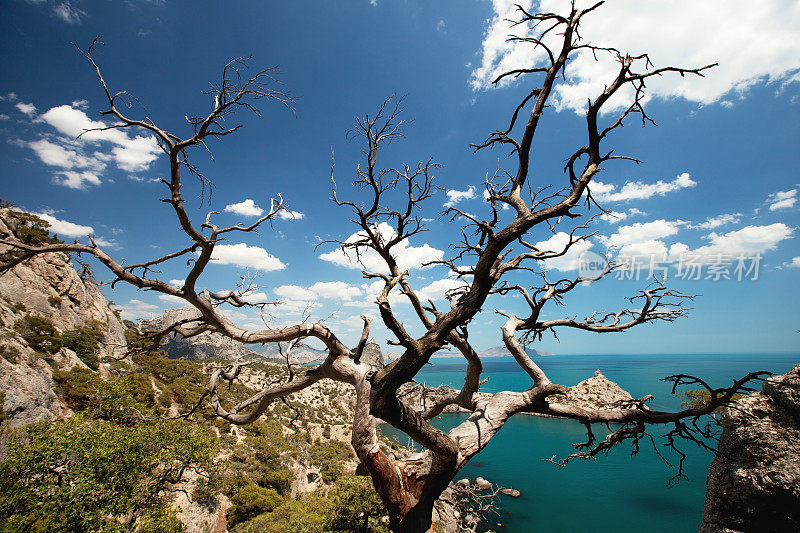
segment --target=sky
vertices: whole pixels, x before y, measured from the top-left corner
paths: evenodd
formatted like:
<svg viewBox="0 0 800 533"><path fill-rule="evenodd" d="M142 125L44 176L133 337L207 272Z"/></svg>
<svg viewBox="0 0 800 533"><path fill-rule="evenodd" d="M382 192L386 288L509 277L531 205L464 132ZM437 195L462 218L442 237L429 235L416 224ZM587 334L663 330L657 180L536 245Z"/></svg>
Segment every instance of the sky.
<svg viewBox="0 0 800 533"><path fill-rule="evenodd" d="M483 194L487 177L499 170L513 171L514 160L501 151L473 152L469 145L506 126L513 109L538 81L534 77L508 78L496 87L491 81L504 70L542 65L543 56L528 45L506 42L507 35L532 36L526 26L509 27L515 6L507 0L287 2L235 2L7 0L0 5L0 196L44 218L61 238L86 242L88 233L118 261L142 262L184 247L187 242L163 196L167 162L148 132L117 129L77 136L86 129L112 124L101 114L106 100L90 66L70 42L85 48L99 34L103 43L94 54L112 90L133 94L130 116L150 116L159 126L183 137L190 133L184 117L208 112L212 101L204 91L231 58L252 56L251 69L278 67L275 87L293 96L291 109L276 102L260 102L260 116L242 112L236 119L242 130L210 144L213 160L200 148L191 158L214 183L213 195L201 198L198 180L185 177L187 211L198 225L212 209L219 224L252 223L280 192L290 210L255 234L237 234L219 246L199 285L213 290L234 289L242 276L258 285L247 297L282 302L267 311L229 309L224 312L240 327L259 328L297 323L304 313L323 321L348 344L356 344L363 314L374 317L373 334L382 344L387 337L374 304L377 285L361 276L362 268L381 269L372 256L359 265L322 240L351 238L357 231L346 210L331 202L331 157L340 197L364 202L363 192L350 187L362 147L347 134L356 117L374 113L388 95L403 95L404 138L385 147L378 165L387 168L434 159L439 190L422 209L429 230L400 244L397 258L420 294L446 309L445 292L460 284L442 267L422 264L454 255L449 245L460 238L459 224L439 215L451 205L482 219L491 215ZM689 316L676 322L643 325L619 335L560 330L558 339L546 336L532 347L559 353L800 352L800 202L800 151L800 4L793 1L611 0L584 20L580 32L586 41L637 55L647 52L654 66L698 67L718 62L701 77L662 76L648 83L647 112L659 125L643 128L636 118L614 132L606 147L643 161L606 163L590 190L610 212L591 223L597 235L563 257L538 265L552 277L577 277L608 249L624 267L606 279L580 285L561 305L546 308L542 318L579 317L631 307L626 298L651 285L650 273L667 274L668 286L695 296ZM532 187L564 186L563 162L586 141L585 104L615 74L611 58L583 53L570 62L539 127L533 147ZM494 295L470 326L470 339L478 350L500 345L503 317L494 311L525 315L518 297ZM103 290L128 319L149 318L180 304L168 297L120 285ZM566 222L553 229L536 227L527 240L555 251L572 227ZM184 260L166 263L160 279L180 285L188 270ZM399 294L390 302L413 334L423 331ZM525 9L564 12L568 1L527 1ZM630 95L621 94L600 119L610 122ZM531 273L511 280L532 286L537 278ZM101 266L94 267L98 280L111 279Z"/></svg>

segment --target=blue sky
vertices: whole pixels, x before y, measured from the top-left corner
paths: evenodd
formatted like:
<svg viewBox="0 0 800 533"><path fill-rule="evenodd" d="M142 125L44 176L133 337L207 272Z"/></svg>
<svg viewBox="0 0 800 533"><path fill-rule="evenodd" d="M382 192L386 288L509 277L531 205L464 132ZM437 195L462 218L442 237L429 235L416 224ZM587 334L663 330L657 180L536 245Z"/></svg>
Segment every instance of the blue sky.
<svg viewBox="0 0 800 533"><path fill-rule="evenodd" d="M501 0L450 1L240 2L225 5L209 2L15 0L0 6L0 144L2 197L49 218L62 237L84 239L89 231L118 259L138 263L186 245L156 179L165 176L164 159L144 132L117 130L73 140L79 132L101 120L104 98L87 62L69 42L85 46L98 34L106 44L95 54L112 89L130 91L159 125L180 135L188 133L183 117L210 109L204 89L231 57L252 55L253 67L279 66L281 87L295 98L294 110L264 101L260 117L241 114L242 131L213 144L214 162L198 150L193 158L216 185L209 207L220 212L219 223L247 222L279 192L296 216L276 221L258 234L227 243L201 282L213 290L233 288L243 273L255 274L259 296L284 302L266 318L272 326L294 322L306 308L351 344L358 338L361 313L375 314L374 290L332 246L314 247L323 239L345 239L357 230L331 201L330 158L334 149L340 194L359 200L358 192L348 188L361 148L345 134L356 116L374 112L388 94L405 95L406 138L389 145L382 155L383 167L432 159L443 165L435 174L441 190L427 204L430 231L411 239L400 259L408 264L413 286L442 305L443 292L455 285L443 267L419 268L422 261L451 255L448 244L459 237L458 225L436 218L447 202L475 215L489 216L482 194L486 175L513 165L503 152L472 153L468 144L505 125L514 107L534 83L532 77L493 88L488 82L502 69L533 65L542 58L505 42L512 3ZM619 353L797 351L800 346L800 248L798 244L800 105L800 5L789 1L742 2L635 2L610 0L583 28L584 38L638 54L647 50L656 66L721 64L704 77L654 79L646 109L660 126L642 129L634 120L614 134L609 147L645 162L606 164L592 190L618 216L593 223L598 235L590 245L546 266L555 275L578 276L579 252L603 252L610 246L630 261L654 257L669 264L670 286L698 296L689 317L672 324L645 325L623 334L600 335L568 330L536 346L559 353ZM608 78L609 64L583 56L571 64L540 127L534 146L533 184L561 184L563 160L585 142L582 114L585 98ZM550 307L545 318L585 316L595 310L616 310L648 283L643 272L639 280L610 278L575 289L562 307ZM480 349L500 344L501 317L493 311L524 312L515 298L492 297L471 327L471 341ZM147 317L176 305L153 294L120 287L105 292L130 318ZM529 240L557 246L569 226L536 229ZM186 178L190 215L199 221L210 208L197 202L198 183ZM737 258L751 262L758 256L758 279L737 279ZM701 280L679 278L681 258L694 257ZM230 317L240 325L260 326L262 317L254 312L230 311ZM176 261L164 267L164 280L182 280L187 267ZM398 302L395 308L412 331L419 331L407 305ZM561 11L568 3L548 0L530 7ZM387 332L374 322L375 337L384 339ZM136 105L129 114L140 116L146 112Z"/></svg>

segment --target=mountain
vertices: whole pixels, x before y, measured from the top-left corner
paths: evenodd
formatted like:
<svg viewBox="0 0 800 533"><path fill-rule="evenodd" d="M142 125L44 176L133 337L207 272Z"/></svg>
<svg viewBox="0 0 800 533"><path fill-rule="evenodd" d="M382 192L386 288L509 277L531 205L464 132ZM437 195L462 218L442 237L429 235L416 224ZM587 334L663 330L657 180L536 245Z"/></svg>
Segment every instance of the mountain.
<svg viewBox="0 0 800 533"><path fill-rule="evenodd" d="M477 352L480 358L507 357L512 356L505 346L497 346ZM552 356L556 353L536 349L526 348L526 352L529 356L533 357ZM438 353L433 356L434 358L449 357L459 357L462 355L457 352L449 352L445 353Z"/></svg>
<svg viewBox="0 0 800 533"><path fill-rule="evenodd" d="M176 334L170 335L164 342L161 347L171 358L198 361L210 359L225 359L237 361L260 360L265 360L273 362L284 362L276 344L272 343L264 345L246 345L217 333L206 332L189 339L185 339ZM159 318L139 322L142 332L157 331L163 329L176 322L200 316L198 311L189 305L181 308L168 310ZM307 347L296 347L291 352L291 363L296 364L306 364L323 360L327 352Z"/></svg>
<svg viewBox="0 0 800 533"><path fill-rule="evenodd" d="M62 340L64 333L74 340L82 336L99 339L100 343L92 359L84 357L93 367L104 357L121 357L126 351L125 326L89 276L77 274L68 254L56 253L34 257L17 265L0 277L0 418L12 426L20 426L46 419L68 416L71 412L56 396L53 378L54 369L68 370L74 367L88 368L86 362L68 346L76 346ZM52 242L46 231L39 229L43 221L29 214L10 209L0 209L0 238L12 235L30 244ZM0 244L0 256L10 251L8 246Z"/></svg>

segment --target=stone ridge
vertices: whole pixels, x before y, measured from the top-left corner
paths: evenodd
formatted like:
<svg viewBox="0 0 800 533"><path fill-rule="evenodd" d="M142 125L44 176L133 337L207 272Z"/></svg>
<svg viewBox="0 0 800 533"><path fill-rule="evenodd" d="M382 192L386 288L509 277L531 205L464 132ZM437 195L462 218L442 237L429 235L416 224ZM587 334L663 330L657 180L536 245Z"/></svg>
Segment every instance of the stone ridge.
<svg viewBox="0 0 800 533"><path fill-rule="evenodd" d="M723 431L718 444L718 450L709 469L701 533L714 533L726 531L748 531L771 532L800 531L800 364L786 374L774 377L764 382L761 392L748 395L732 405L721 417Z"/></svg>
<svg viewBox="0 0 800 533"><path fill-rule="evenodd" d="M105 335L104 343L100 345L99 357L121 357L126 351L125 327L96 285L90 281L82 279L75 270L67 254L57 253L34 257L16 266L0 278L0 349L5 355L0 358L0 388L6 396L2 407L8 417L4 424L19 426L49 418L67 416L71 411L59 401L53 391L52 369L12 329L16 321L28 314L48 318L61 333L88 324L101 327ZM65 370L75 366L85 366L71 350L62 348L53 358ZM9 209L0 209L0 234L15 233L17 227ZM0 254L8 252L11 248L0 244Z"/></svg>

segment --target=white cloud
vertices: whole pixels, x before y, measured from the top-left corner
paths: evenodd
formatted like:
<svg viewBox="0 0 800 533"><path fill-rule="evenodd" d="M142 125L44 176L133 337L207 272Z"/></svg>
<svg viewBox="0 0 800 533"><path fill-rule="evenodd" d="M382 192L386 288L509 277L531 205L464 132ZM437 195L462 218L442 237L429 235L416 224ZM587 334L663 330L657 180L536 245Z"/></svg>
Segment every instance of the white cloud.
<svg viewBox="0 0 800 533"><path fill-rule="evenodd" d="M278 214L279 218L286 220L298 220L303 219L305 215L298 211L285 210L281 210Z"/></svg>
<svg viewBox="0 0 800 533"><path fill-rule="evenodd" d="M767 202L770 203L769 210L772 211L790 208L794 206L797 200L797 189L794 189L786 191L779 191L770 195L769 196Z"/></svg>
<svg viewBox="0 0 800 533"><path fill-rule="evenodd" d="M422 301L431 300L435 301L444 300L448 291L463 287L467 287L468 285L464 280L453 278L444 278L433 282L424 287L421 288L416 292Z"/></svg>
<svg viewBox="0 0 800 533"><path fill-rule="evenodd" d="M586 240L574 243L564 255L546 260L542 262L544 269L549 270L571 271L578 269L579 259L581 254L592 247L592 243ZM556 253L561 252L566 246L569 241L569 235L564 232L558 232L548 239L543 241L538 242L534 245L541 250Z"/></svg>
<svg viewBox="0 0 800 533"><path fill-rule="evenodd" d="M308 289L322 298L331 299L337 299L349 301L362 295L362 291L357 287L341 281L334 281L330 282L316 282Z"/></svg>
<svg viewBox="0 0 800 533"><path fill-rule="evenodd" d="M58 167L63 169L86 168L96 171L102 171L105 167L105 163L101 160L87 156L77 150L72 148L66 143L57 144L45 139L40 140L27 143L27 146L33 150L42 162L50 166Z"/></svg>
<svg viewBox="0 0 800 533"><path fill-rule="evenodd" d="M648 199L656 195L663 196L670 192L692 187L697 184L688 173L682 173L673 180L668 182L660 180L654 183L645 183L640 181L626 182L618 192L614 184L608 184L598 181L593 181L590 185L590 189L594 198L599 202L613 202Z"/></svg>
<svg viewBox="0 0 800 533"><path fill-rule="evenodd" d="M467 200L472 199L476 197L476 186L469 186L468 190L462 191L452 189L445 192L449 200L444 204L445 209L446 208L452 207L463 200Z"/></svg>
<svg viewBox="0 0 800 533"><path fill-rule="evenodd" d="M255 217L263 215L264 210L258 206L257 207L252 199L246 199L241 202L227 205L224 209L225 212L231 212L239 215Z"/></svg>
<svg viewBox="0 0 800 533"><path fill-rule="evenodd" d="M54 183L74 189L86 189L88 185L100 185L101 181L99 177L95 173L88 171L79 172L75 171L59 171L54 175L53 180Z"/></svg>
<svg viewBox="0 0 800 533"><path fill-rule="evenodd" d="M720 256L728 256L735 257L742 256L749 257L776 249L778 244L782 241L791 238L794 230L782 223L760 226L747 226L741 229L722 234L712 233L706 237L711 243L693 250L681 243L674 244L675 251L681 250L685 256L691 256L703 262L713 262L718 260Z"/></svg>
<svg viewBox="0 0 800 533"><path fill-rule="evenodd" d="M123 319L130 320L135 320L141 318L152 318L155 311L159 310L158 306L147 303L137 299L131 299L128 303L121 306L122 315Z"/></svg>
<svg viewBox="0 0 800 533"><path fill-rule="evenodd" d="M6 114L2 113L0 113L0 120L10 120L10 116Z"/></svg>
<svg viewBox="0 0 800 533"><path fill-rule="evenodd" d="M14 107L21 112L29 117L33 117L36 113L36 107L32 104L28 103L18 102Z"/></svg>
<svg viewBox="0 0 800 533"><path fill-rule="evenodd" d="M695 225L689 225L688 227L695 229L714 229L720 226L733 223L738 223L742 217L742 213L736 213L734 214L724 214L714 217L707 218L706 221Z"/></svg>
<svg viewBox="0 0 800 533"><path fill-rule="evenodd" d="M619 227L616 232L606 239L603 239L607 245L617 248L623 247L628 245L637 244L674 235L678 233L680 227L686 223L680 220L670 221L660 219L649 222L633 224Z"/></svg>
<svg viewBox="0 0 800 533"><path fill-rule="evenodd" d="M179 288L183 286L185 282L185 279L171 279L170 281L169 279L169 284L175 287Z"/></svg>
<svg viewBox="0 0 800 533"><path fill-rule="evenodd" d="M631 208L626 212L610 211L610 212L601 214L599 218L611 224L615 224L627 219L629 217L640 215L645 215L646 213L636 208Z"/></svg>
<svg viewBox="0 0 800 533"><path fill-rule="evenodd" d="M69 24L76 24L81 22L81 18L86 15L86 12L71 5L72 4L68 1L55 6L53 10L53 13L56 17Z"/></svg>
<svg viewBox="0 0 800 533"><path fill-rule="evenodd" d="M314 301L318 297L316 293L306 288L296 285L284 285L274 289L275 294L284 299L299 301Z"/></svg>
<svg viewBox="0 0 800 533"><path fill-rule="evenodd" d="M147 170L161 152L154 137L138 135L131 137L126 130L118 129L98 130L110 125L100 121L95 121L89 118L83 110L69 105L62 105L50 109L39 117L36 121L42 121L48 124L67 137L74 139L80 136L78 140L72 143L73 147L80 149L89 144L108 142L112 144L111 155L94 152L93 157L102 161L113 159L118 168L130 172L135 172ZM82 107L82 102L77 100L78 107Z"/></svg>
<svg viewBox="0 0 800 533"><path fill-rule="evenodd" d="M800 256L792 258L793 259L784 266L786 266L790 268L800 268Z"/></svg>
<svg viewBox="0 0 800 533"><path fill-rule="evenodd" d="M159 300L172 304L186 305L188 303L184 299L179 297L167 294L161 294L158 296Z"/></svg>
<svg viewBox="0 0 800 533"><path fill-rule="evenodd" d="M93 228L90 226L79 225L71 222L58 219L50 214L42 213L35 213L36 216L50 223L49 230L60 237L84 237L94 232Z"/></svg>
<svg viewBox="0 0 800 533"><path fill-rule="evenodd" d="M679 97L706 105L718 101L732 102L726 96L733 90L743 93L758 81L782 82L792 77L800 66L800 4L792 0L763 0L757 4L744 0L675 0L668 2L653 0L619 0L607 3L581 20L582 40L600 46L613 46L625 54L638 55L646 52L656 67L671 65L696 68L716 62L720 65L705 72L705 77L668 75L648 79L648 94L663 99ZM527 26L511 27L507 19L518 19L514 4L519 3L527 10L562 13L570 6L562 0L543 0L535 4L530 0L492 0L494 15L489 21L482 45L482 58L479 66L473 70L471 80L473 90L485 90L499 73L516 68L528 68L545 65L545 53L533 50L531 43L507 43L506 38L511 33L523 37L534 34ZM618 64L610 54L597 53L597 61L588 49L574 55L566 70L567 82L555 87L555 108L582 112L589 98L595 98L618 72ZM551 33L544 41L558 51L556 31ZM624 97L609 102L609 107L619 108L629 102ZM588 7L594 0L582 0L577 7Z"/></svg>
<svg viewBox="0 0 800 533"><path fill-rule="evenodd" d="M112 239L108 239L101 237L94 236L94 240L97 245L109 249L117 249L120 247L118 242Z"/></svg>
<svg viewBox="0 0 800 533"><path fill-rule="evenodd" d="M227 264L267 271L282 270L287 266L277 258L271 255L263 248L255 246L249 246L243 243L229 245L223 244L217 244L212 254L212 261L222 264Z"/></svg>
<svg viewBox="0 0 800 533"><path fill-rule="evenodd" d="M446 34L447 32L447 26L446 22L442 19L439 19L436 25L436 30L441 33Z"/></svg>
<svg viewBox="0 0 800 533"><path fill-rule="evenodd" d="M384 273L388 271L384 261L374 250L365 248L361 250L358 259L354 250L349 250L346 255L339 247L331 252L320 254L320 259L345 267ZM411 246L406 239L394 246L392 252L401 270L423 268L422 264L427 262L441 260L444 255L443 251L432 247L426 243L418 247ZM395 233L389 224L381 222L378 227L378 232L384 240L391 239ZM365 232L357 232L347 237L346 242L351 243L359 241L366 237Z"/></svg>

